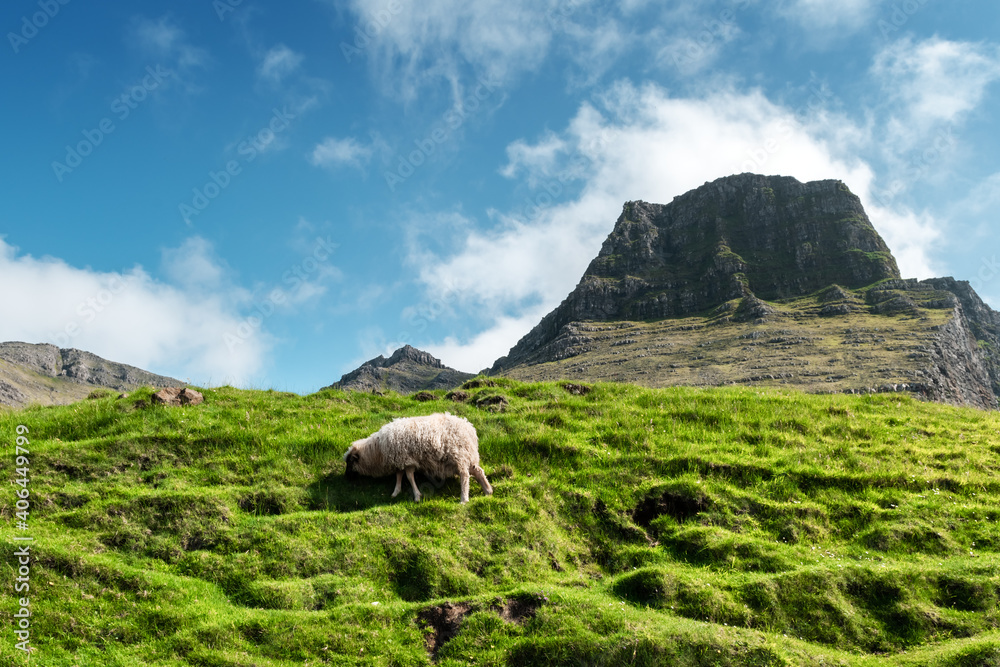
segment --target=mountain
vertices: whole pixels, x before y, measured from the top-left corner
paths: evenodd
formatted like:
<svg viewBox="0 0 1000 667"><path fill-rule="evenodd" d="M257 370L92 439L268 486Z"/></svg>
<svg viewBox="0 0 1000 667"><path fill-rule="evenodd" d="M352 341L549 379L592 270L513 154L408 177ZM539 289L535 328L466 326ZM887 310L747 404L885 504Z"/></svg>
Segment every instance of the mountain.
<svg viewBox="0 0 1000 667"><path fill-rule="evenodd" d="M635 382L649 386L779 385L815 392L905 391L949 403L995 409L1000 391L1000 315L984 304L967 282L941 278L920 281L902 279L891 252L872 225L859 200L841 180L803 183L789 177L742 174L722 178L675 198L667 205L627 201L613 230L575 289L488 371L528 381L565 378Z"/></svg>
<svg viewBox="0 0 1000 667"><path fill-rule="evenodd" d="M76 349L61 349L51 344L32 344L20 342L0 342L0 405L21 407L34 403L45 405L67 404L85 398L96 388L105 388L117 391L126 391L142 386L186 386L180 380L151 373L129 365L109 361L91 353Z"/></svg>
<svg viewBox="0 0 1000 667"><path fill-rule="evenodd" d="M341 380L328 387L355 391L368 392L395 391L402 394L408 394L423 390L454 388L475 375L444 366L440 360L427 353L408 345L396 350L388 359L381 355L364 363L358 368L342 376Z"/></svg>

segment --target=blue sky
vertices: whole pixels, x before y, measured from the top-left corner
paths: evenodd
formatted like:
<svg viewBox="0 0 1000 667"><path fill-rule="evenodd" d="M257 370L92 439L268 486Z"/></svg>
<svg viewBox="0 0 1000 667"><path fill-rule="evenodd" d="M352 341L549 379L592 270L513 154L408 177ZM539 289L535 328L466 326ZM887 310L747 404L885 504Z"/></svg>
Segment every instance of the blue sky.
<svg viewBox="0 0 1000 667"><path fill-rule="evenodd" d="M450 366L475 373L503 354L574 287L629 199L663 203L707 181L741 171L843 180L859 195L907 277L953 276L970 281L993 307L1000 306L1000 245L995 234L1000 198L1000 6L993 1L733 0L700 3L567 0L317 0L289 3L260 0L200 0L87 3L77 0L17 0L1 9L4 153L0 166L0 338L73 347L201 384L316 391L363 361L407 343L432 352Z"/></svg>

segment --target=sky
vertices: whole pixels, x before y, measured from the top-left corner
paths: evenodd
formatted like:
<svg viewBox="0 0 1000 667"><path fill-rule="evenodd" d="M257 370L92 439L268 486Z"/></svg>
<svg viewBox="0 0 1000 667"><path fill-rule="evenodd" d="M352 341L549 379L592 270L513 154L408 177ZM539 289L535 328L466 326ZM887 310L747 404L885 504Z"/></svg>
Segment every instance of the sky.
<svg viewBox="0 0 1000 667"><path fill-rule="evenodd" d="M993 0L841 0L710 0L696 3L646 0L301 0L189 0L153 1L10 0L0 8L3 151L0 170L0 338L76 348L203 386L232 386L310 393L332 383L362 362L407 344L429 351L451 367L474 373L493 364L574 288L629 200L663 203L708 181L742 171L844 181L858 196L907 277L951 276L970 281L986 302L1000 309L1000 243L996 235L1000 188L1000 6Z"/></svg>

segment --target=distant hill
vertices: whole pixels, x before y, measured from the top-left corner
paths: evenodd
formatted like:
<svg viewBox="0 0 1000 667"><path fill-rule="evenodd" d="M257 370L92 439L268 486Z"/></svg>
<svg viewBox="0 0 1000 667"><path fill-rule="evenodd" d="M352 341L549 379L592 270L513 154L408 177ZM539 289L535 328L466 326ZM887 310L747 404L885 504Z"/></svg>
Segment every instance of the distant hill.
<svg viewBox="0 0 1000 667"><path fill-rule="evenodd" d="M381 355L364 363L358 368L342 376L341 380L328 387L331 388L367 392L395 391L402 394L408 394L423 390L448 389L458 386L475 375L447 367L438 359L428 353L408 345L396 350L388 359Z"/></svg>
<svg viewBox="0 0 1000 667"><path fill-rule="evenodd" d="M582 379L634 382L653 387L679 385L712 386L733 384L787 386L813 392L859 392L904 391L947 403L995 409L1000 391L1000 315L984 304L968 283L952 279L902 280L891 252L873 227L859 200L841 180L802 183L789 177L744 174L717 179L662 205L639 201L627 202L611 234L573 292L488 371L522 380Z"/></svg>
<svg viewBox="0 0 1000 667"><path fill-rule="evenodd" d="M142 386L183 386L187 384L176 379L151 373L136 367L107 360L88 352L76 349L62 349L50 344L32 344L21 342L0 342L0 405L22 407L30 404L53 405L67 404L84 398L96 388L106 388L118 391L126 391Z"/></svg>

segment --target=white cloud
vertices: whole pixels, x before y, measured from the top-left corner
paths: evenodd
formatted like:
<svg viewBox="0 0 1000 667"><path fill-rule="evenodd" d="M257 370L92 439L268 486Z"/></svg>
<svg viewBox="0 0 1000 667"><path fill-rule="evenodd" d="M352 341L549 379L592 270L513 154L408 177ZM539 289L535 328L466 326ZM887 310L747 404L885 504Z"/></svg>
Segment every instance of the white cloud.
<svg viewBox="0 0 1000 667"><path fill-rule="evenodd" d="M961 199L952 203L948 211L949 228L947 235L943 240L947 245L960 250L967 259L956 278L970 280L973 287L985 301L995 308L1000 306L1000 265L996 251L996 212L1000 205L1000 172L996 172L977 181Z"/></svg>
<svg viewBox="0 0 1000 667"><path fill-rule="evenodd" d="M968 197L961 203L960 207L974 214L994 213L1000 207L1000 172L996 172L984 179L973 188ZM991 233L996 232L992 228Z"/></svg>
<svg viewBox="0 0 1000 667"><path fill-rule="evenodd" d="M549 132L544 138L535 144L531 144L521 139L516 140L506 147L508 164L501 169L501 174L508 178L515 177L522 169L534 173L551 169L558 155L566 150L566 145L562 138L558 137L555 133Z"/></svg>
<svg viewBox="0 0 1000 667"><path fill-rule="evenodd" d="M449 336L441 343L432 343L419 346L438 358L447 366L463 372L477 373L481 370L491 367L498 357L503 355L548 312L544 308L527 309L520 317L499 317L491 328L480 333L469 341L464 342Z"/></svg>
<svg viewBox="0 0 1000 667"><path fill-rule="evenodd" d="M545 15L553 32L554 50L574 65L568 68L567 79L570 88L589 87L597 83L601 77L615 65L622 56L643 42L641 34L614 15L616 10L625 15L629 9L620 6L596 4L592 6L583 0L562 2ZM560 7L569 7L572 11L566 11L564 16L560 11Z"/></svg>
<svg viewBox="0 0 1000 667"><path fill-rule="evenodd" d="M303 56L293 51L284 44L278 44L270 49L264 56L258 68L257 73L259 79L268 83L273 86L279 86L284 79L298 69L303 60Z"/></svg>
<svg viewBox="0 0 1000 667"><path fill-rule="evenodd" d="M512 144L504 170L537 185L524 209L495 215L500 224L493 230L469 230L462 246L450 255L413 252L421 277L431 297L454 290L464 308L494 322L487 331L467 342L448 339L442 345L425 347L455 359L498 358L574 288L619 215L624 201L636 199L668 204L674 197L724 175L746 171L794 176L802 181L839 178L861 196L873 222L895 254L904 276L925 277L935 274L929 254L939 234L940 224L926 212L916 213L900 205L880 206L872 197L873 169L855 156L870 132L822 109L794 111L770 101L758 90L743 92L729 87L698 98L674 98L658 86L619 82L602 99L601 109L584 103L563 132L544 136L535 146L522 140ZM563 199L572 188L575 198Z"/></svg>
<svg viewBox="0 0 1000 667"><path fill-rule="evenodd" d="M918 183L942 183L961 156L962 146L955 134L975 109L981 107L991 84L1000 79L1000 47L975 43L947 41L934 36L918 42L906 37L885 47L875 56L870 71L872 79L881 89L880 104L871 112L877 118L871 146L885 164L880 176L879 201L884 202L913 190Z"/></svg>
<svg viewBox="0 0 1000 667"><path fill-rule="evenodd" d="M665 70L687 76L701 72L715 64L727 45L736 40L742 35L740 24L744 19L745 6L739 3L724 4L721 10L712 4L705 5L691 3L664 7L660 18L644 37L656 63Z"/></svg>
<svg viewBox="0 0 1000 667"><path fill-rule="evenodd" d="M371 158L373 150L370 146L364 146L353 138L340 139L328 137L314 148L310 159L312 164L316 166L329 168L341 166L348 166L363 170Z"/></svg>
<svg viewBox="0 0 1000 667"><path fill-rule="evenodd" d="M929 256L930 252L938 246L943 233L943 222L927 211L916 212L902 206L893 207L880 205L871 196L869 189L859 194L869 217L889 247L899 266L901 275L905 278L913 278L924 279L941 275L937 265Z"/></svg>
<svg viewBox="0 0 1000 667"><path fill-rule="evenodd" d="M905 37L887 46L876 56L871 70L892 103L903 107L892 129L896 137L909 141L926 132L937 123L956 123L968 112L980 105L989 85L1000 78L1000 47L974 43L950 41L935 37L917 42Z"/></svg>
<svg viewBox="0 0 1000 667"><path fill-rule="evenodd" d="M465 62L473 68L475 74L501 82L520 72L533 69L542 63L549 46L551 30L543 9L531 0L484 0L473 2L458 0L430 0L420 3L398 3L400 12L390 13L384 0L351 0L350 6L358 17L358 28L373 36L366 50L381 79L406 100L414 100L419 89L428 82L444 79L456 86Z"/></svg>
<svg viewBox="0 0 1000 667"><path fill-rule="evenodd" d="M219 269L205 262L210 249L200 238L187 241L180 249L164 252L167 274L180 277L189 269L191 281L174 286L154 279L139 265L121 272L103 272L71 266L59 258L26 256L0 238L0 282L11 287L0 292L0 312L5 313L0 329L0 340L19 340L31 343L45 342L87 350L105 358L202 384L248 383L261 371L271 340L259 330L231 349L224 340L225 334L237 331L243 320L238 311L248 297L247 291L227 285ZM202 289L193 284L197 276L214 282L216 289ZM186 258L184 248L194 253Z"/></svg>
<svg viewBox="0 0 1000 667"><path fill-rule="evenodd" d="M216 290L223 285L226 270L221 260L215 256L211 243L202 237L197 236L187 239L178 248L167 248L162 251L163 265L167 276L176 284L187 288L209 291Z"/></svg>
<svg viewBox="0 0 1000 667"><path fill-rule="evenodd" d="M879 4L879 0L840 0L834 3L827 0L788 0L781 4L779 11L788 19L797 23L814 38L819 37L822 43L841 37L874 22L874 12Z"/></svg>
<svg viewBox="0 0 1000 667"><path fill-rule="evenodd" d="M629 46L632 37L624 32L614 14L623 9L588 0L554 0L540 3L533 0L429 0L419 3L398 3L399 12L392 12L385 0L350 0L349 5L357 19L349 46L368 58L378 80L388 92L406 102L414 101L425 86L447 84L456 107L476 79L485 79L496 85L505 86L522 74L538 70L549 56L555 41L562 41L567 47L563 52L581 72L573 72L570 78L577 84L591 85Z"/></svg>
<svg viewBox="0 0 1000 667"><path fill-rule="evenodd" d="M155 20L141 17L134 20L129 27L128 40L137 48L149 56L164 61L169 61L178 68L205 67L210 59L207 51L193 45L188 41L184 32L171 18L165 16Z"/></svg>

